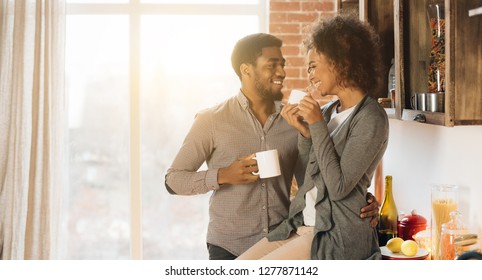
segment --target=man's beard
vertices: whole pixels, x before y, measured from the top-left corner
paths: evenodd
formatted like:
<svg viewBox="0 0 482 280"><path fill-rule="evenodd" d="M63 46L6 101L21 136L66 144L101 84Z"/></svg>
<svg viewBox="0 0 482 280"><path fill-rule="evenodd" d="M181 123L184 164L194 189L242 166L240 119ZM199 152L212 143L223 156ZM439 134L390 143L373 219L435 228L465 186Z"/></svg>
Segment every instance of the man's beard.
<svg viewBox="0 0 482 280"><path fill-rule="evenodd" d="M277 93L273 93L271 89L266 87L259 81L258 77L256 77L255 80L255 86L258 92L258 95L264 99L265 100L278 101L282 100L283 96L282 92Z"/></svg>

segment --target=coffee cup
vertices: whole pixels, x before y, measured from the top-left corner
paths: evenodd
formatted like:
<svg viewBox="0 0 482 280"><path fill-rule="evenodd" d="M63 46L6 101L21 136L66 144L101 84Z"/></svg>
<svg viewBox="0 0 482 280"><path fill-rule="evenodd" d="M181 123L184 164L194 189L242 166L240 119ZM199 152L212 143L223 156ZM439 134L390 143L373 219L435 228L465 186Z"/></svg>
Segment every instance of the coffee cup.
<svg viewBox="0 0 482 280"><path fill-rule="evenodd" d="M302 99L303 99L306 94L307 93L300 90L293 89L290 94L288 100L288 104L299 104Z"/></svg>
<svg viewBox="0 0 482 280"><path fill-rule="evenodd" d="M258 172L253 174L257 175L261 178L268 178L275 177L281 175L281 171L280 166L278 152L275 148L272 150L262 151L256 153L254 159L257 159Z"/></svg>

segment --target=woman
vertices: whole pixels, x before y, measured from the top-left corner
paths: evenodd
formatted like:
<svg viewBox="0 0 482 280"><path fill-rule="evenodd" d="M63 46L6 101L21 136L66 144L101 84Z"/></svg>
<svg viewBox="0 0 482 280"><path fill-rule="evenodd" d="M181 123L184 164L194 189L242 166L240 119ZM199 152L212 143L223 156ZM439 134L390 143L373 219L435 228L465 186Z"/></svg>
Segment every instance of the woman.
<svg viewBox="0 0 482 280"><path fill-rule="evenodd" d="M317 92L307 96L297 105L286 104L281 113L288 123L299 131L298 146L306 167L305 178L290 206L289 217L267 236L239 257L239 259L381 259L376 230L369 225L369 219L358 218L359 209L366 204L365 197L375 170L387 147L388 133L388 119L384 110L369 94L376 90L381 76L381 64L378 38L372 27L351 15L341 15L316 25L306 44L308 51L308 73L311 86ZM322 96L335 95L339 99L320 108L313 95L318 93Z"/></svg>

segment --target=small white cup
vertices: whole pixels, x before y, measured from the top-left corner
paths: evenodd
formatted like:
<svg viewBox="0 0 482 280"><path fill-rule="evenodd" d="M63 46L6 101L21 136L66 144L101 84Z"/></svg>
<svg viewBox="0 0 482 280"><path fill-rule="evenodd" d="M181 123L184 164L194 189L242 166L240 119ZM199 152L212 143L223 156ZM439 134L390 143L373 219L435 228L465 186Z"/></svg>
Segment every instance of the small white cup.
<svg viewBox="0 0 482 280"><path fill-rule="evenodd" d="M281 171L280 166L278 152L275 148L272 150L257 152L254 157L257 161L258 169L258 173L252 173L256 175L259 175L260 178L268 178L275 177L281 175Z"/></svg>
<svg viewBox="0 0 482 280"><path fill-rule="evenodd" d="M302 99L303 99L306 94L307 93L300 90L293 89L290 94L288 100L288 104L299 104Z"/></svg>

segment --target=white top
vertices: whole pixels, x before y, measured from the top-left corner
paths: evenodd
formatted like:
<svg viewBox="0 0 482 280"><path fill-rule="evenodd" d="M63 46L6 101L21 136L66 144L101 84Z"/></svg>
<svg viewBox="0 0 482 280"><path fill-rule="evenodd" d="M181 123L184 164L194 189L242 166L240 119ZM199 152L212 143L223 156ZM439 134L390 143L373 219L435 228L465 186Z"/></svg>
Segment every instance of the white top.
<svg viewBox="0 0 482 280"><path fill-rule="evenodd" d="M315 209L315 205L317 193L317 189L318 188L314 187L306 193L305 200L306 204L303 211L304 223L305 226L315 226L315 217L316 213ZM347 109L340 113L337 113L337 110L333 110L331 118L327 125L330 135L341 123L345 121L354 110L355 106Z"/></svg>

